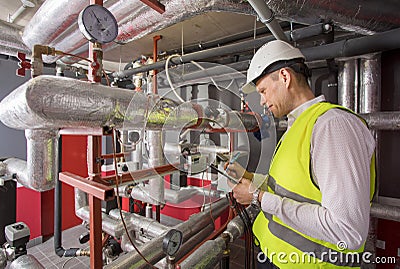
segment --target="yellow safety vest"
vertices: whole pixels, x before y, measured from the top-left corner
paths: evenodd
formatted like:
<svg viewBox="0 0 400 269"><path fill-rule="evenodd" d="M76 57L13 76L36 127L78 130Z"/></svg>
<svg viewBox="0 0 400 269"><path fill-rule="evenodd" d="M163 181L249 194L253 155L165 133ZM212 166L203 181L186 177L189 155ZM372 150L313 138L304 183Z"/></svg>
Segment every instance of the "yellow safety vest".
<svg viewBox="0 0 400 269"><path fill-rule="evenodd" d="M253 231L262 251L275 265L282 269L289 269L298 268L305 269L328 268L360 268L364 246L356 250L343 249L340 245L327 242L308 236L283 223L278 217L261 211L253 224ZM285 136L284 140L280 139L270 166L268 184L269 192L301 202L306 202L314 204L321 204L322 195L319 189L312 180L310 173L310 151L312 131L316 120L329 109L338 108L354 113L343 107L329 103L323 102L312 105L299 116ZM370 197L372 201L375 189L375 158L373 153L370 169Z"/></svg>

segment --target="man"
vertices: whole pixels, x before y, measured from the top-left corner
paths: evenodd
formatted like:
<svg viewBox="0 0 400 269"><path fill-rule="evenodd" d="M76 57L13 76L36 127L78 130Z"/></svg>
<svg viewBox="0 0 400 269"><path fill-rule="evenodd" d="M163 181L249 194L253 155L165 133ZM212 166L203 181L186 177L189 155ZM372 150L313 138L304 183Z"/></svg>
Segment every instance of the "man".
<svg viewBox="0 0 400 269"><path fill-rule="evenodd" d="M373 196L375 185L374 152L375 142L364 121L347 109L326 102L323 96L315 97L307 81L309 74L304 55L296 48L285 42L277 40L268 43L258 50L251 61L247 76L247 82L242 91L248 93L256 90L261 96L260 104L267 107L277 118L288 115L288 128L278 144L271 162L268 176L253 175L236 163L228 165L228 171L232 176L241 177L241 182L233 187L234 197L242 204L259 204L261 209L253 225L253 230L256 240L261 250L273 265L259 268L360 268L360 258L368 232L369 223L370 203ZM265 266L267 262L261 261Z"/></svg>

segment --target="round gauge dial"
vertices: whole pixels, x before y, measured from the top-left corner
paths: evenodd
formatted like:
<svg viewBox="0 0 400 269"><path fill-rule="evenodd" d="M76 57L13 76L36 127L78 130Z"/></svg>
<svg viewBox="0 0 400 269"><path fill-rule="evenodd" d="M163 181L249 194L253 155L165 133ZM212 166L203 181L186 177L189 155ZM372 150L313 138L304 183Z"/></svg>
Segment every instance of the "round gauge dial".
<svg viewBox="0 0 400 269"><path fill-rule="evenodd" d="M183 233L180 231L175 229L171 229L165 236L163 240L163 249L164 253L170 256L172 256L177 253L182 243L183 237Z"/></svg>
<svg viewBox="0 0 400 269"><path fill-rule="evenodd" d="M97 42L101 44L112 42L117 37L118 33L118 27L116 19L110 11L104 7L96 4L88 6L80 12L78 19L78 24L80 30L87 39L92 42Z"/></svg>

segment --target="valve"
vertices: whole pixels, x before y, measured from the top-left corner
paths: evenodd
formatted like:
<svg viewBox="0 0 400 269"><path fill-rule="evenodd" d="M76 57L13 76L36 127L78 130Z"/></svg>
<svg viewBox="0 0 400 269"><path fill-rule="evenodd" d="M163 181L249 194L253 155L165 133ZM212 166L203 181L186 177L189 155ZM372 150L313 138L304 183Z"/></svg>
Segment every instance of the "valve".
<svg viewBox="0 0 400 269"><path fill-rule="evenodd" d="M19 58L18 66L21 67L16 70L16 75L18 76L25 77L26 73L25 70L27 70L31 69L31 65L29 61L26 60L26 54L22 53L23 52L18 52L17 55L18 60Z"/></svg>

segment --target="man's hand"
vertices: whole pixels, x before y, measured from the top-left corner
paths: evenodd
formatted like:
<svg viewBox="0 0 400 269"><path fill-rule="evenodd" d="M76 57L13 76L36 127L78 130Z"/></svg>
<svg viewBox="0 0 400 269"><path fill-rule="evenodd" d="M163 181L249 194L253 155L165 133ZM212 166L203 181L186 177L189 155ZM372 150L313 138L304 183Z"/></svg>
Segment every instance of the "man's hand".
<svg viewBox="0 0 400 269"><path fill-rule="evenodd" d="M228 181L229 186L232 188L233 195L237 202L244 205L247 205L251 203L253 195L249 191L250 186L251 182L249 179L243 178L242 178L239 184L232 184L232 183Z"/></svg>

